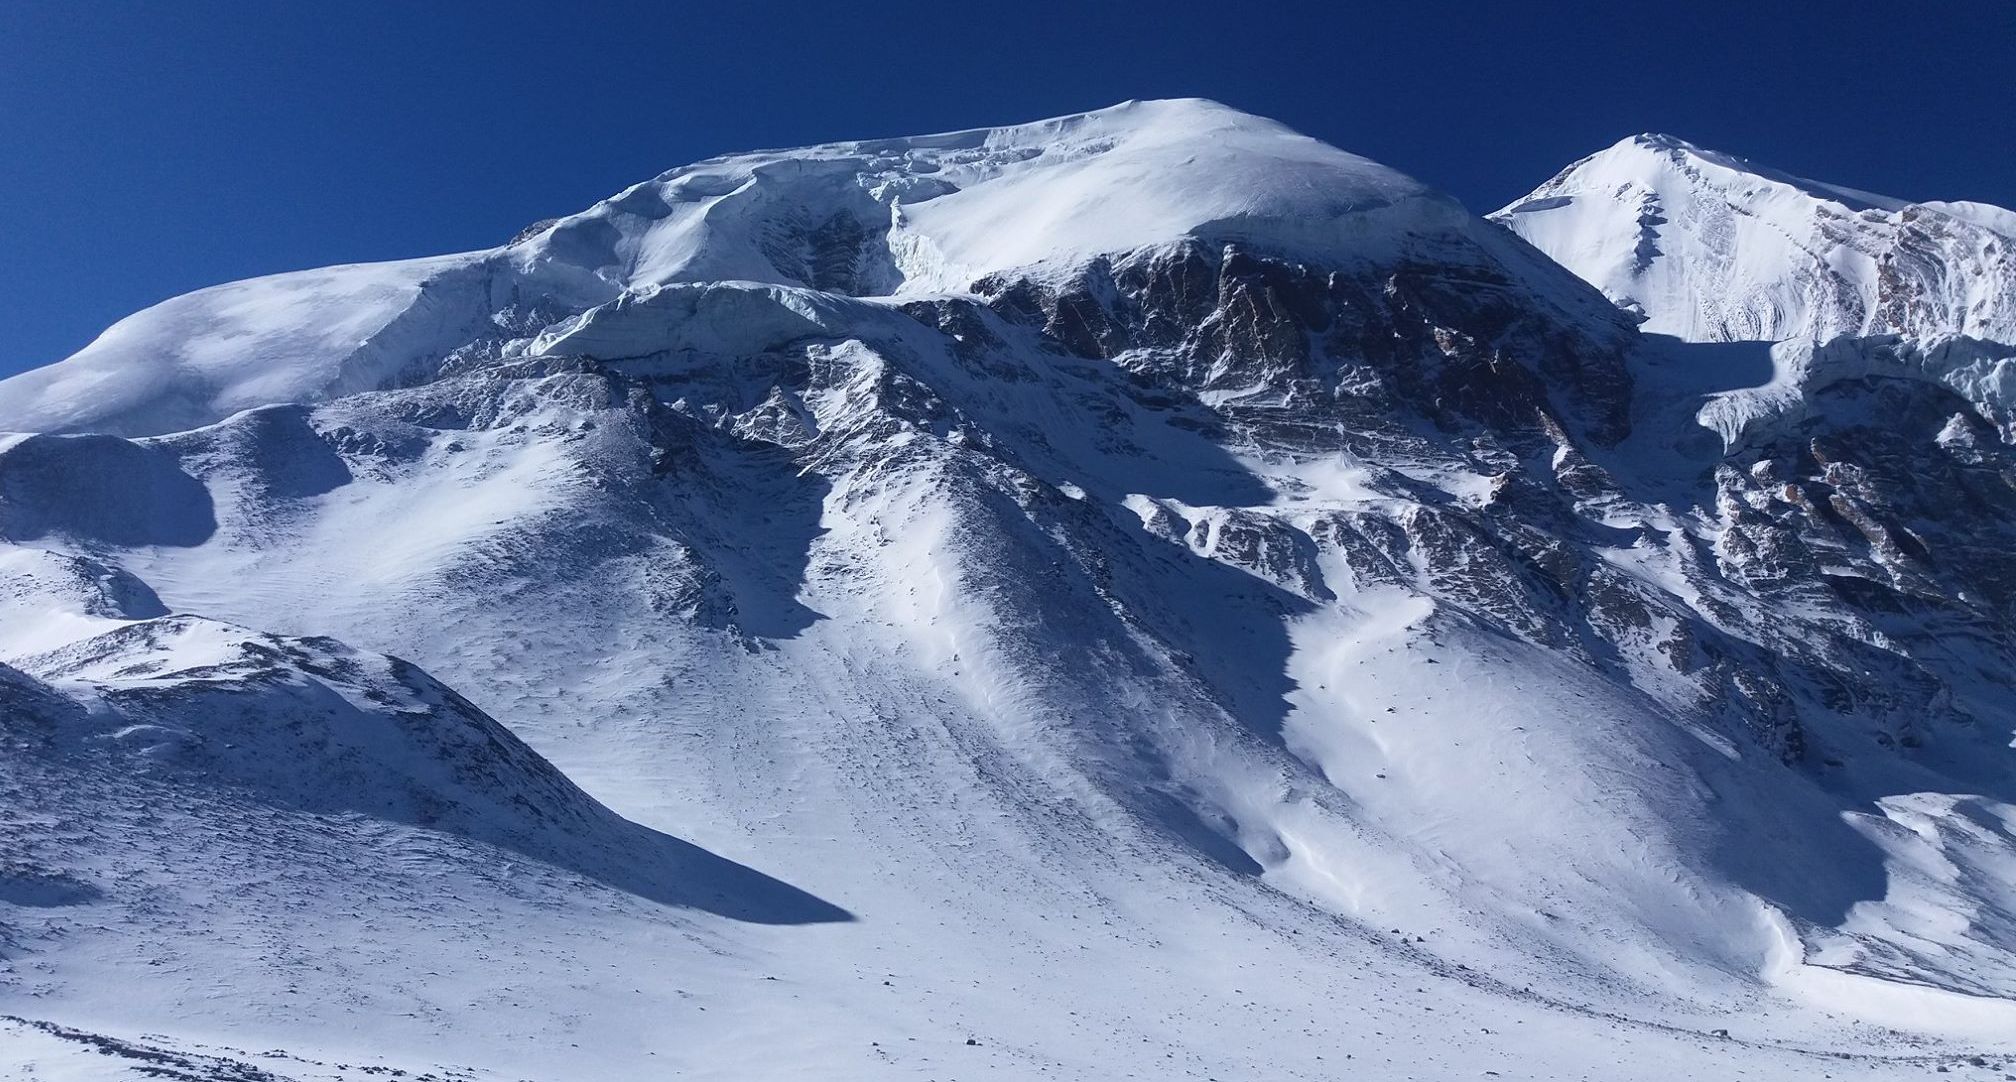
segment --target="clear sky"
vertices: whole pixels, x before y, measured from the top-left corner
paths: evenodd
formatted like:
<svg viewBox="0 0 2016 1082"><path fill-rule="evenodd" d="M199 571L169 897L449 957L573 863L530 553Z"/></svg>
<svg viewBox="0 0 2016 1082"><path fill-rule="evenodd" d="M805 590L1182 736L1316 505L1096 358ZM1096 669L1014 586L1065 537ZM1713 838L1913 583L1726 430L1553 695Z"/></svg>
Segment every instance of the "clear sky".
<svg viewBox="0 0 2016 1082"><path fill-rule="evenodd" d="M1596 2L1393 0L1389 2L935 2L477 3L273 0L0 0L0 375L62 358L126 312L207 284L302 267L491 247L534 220L572 211L667 168L720 152L1025 121L1135 98L1202 95L1262 114L1441 186L1481 213L1513 199L1571 161L1636 131L1661 130L1788 171L1907 198L1973 199L2016 206L2016 5L2009 0Z"/></svg>

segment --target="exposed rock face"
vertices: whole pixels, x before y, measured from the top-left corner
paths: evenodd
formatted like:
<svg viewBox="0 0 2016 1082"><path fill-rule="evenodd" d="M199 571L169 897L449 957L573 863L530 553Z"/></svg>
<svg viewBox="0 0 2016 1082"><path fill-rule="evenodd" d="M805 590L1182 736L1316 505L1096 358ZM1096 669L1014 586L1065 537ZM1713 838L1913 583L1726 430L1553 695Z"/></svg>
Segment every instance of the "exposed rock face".
<svg viewBox="0 0 2016 1082"><path fill-rule="evenodd" d="M977 292L1008 319L1033 326L1074 356L1109 359L1153 382L1232 406L1287 407L1288 425L1321 412L1355 432L1393 428L1395 413L1426 417L1441 427L1484 426L1503 431L1559 428L1554 411L1563 410L1598 443L1614 443L1629 431L1630 380L1622 358L1630 340L1615 315L1585 325L1564 319L1544 292L1558 282L1521 280L1484 251L1448 245L1442 263L1412 258L1368 272L1327 270L1226 246L1220 250L1186 242L1113 261L1099 260L1059 286L992 277L975 284Z"/></svg>

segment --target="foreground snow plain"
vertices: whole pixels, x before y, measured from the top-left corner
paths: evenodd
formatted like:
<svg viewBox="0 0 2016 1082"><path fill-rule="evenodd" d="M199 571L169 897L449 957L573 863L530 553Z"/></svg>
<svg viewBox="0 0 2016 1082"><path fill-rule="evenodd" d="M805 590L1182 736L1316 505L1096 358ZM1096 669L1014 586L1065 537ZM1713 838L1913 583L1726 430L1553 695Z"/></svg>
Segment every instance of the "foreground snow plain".
<svg viewBox="0 0 2016 1082"><path fill-rule="evenodd" d="M1847 381L1715 408L1770 381L1766 347L1648 336L1569 271L1408 178L1219 105L1149 101L1033 125L723 158L672 172L494 251L224 285L136 314L70 361L1 384L0 482L0 965L0 1064L21 1077L360 1078L1180 1078L1573 1079L1998 1077L2016 1069L2016 890L2007 627L1965 595L2001 596L1993 557L1923 569L1864 534L1829 533L1718 470L1772 463L1777 433L1859 432ZM1997 456L1992 381L1891 380L1959 417L1910 453ZM1833 579L1888 583L1912 604L1881 609ZM1848 513L1887 506L1836 477Z"/></svg>

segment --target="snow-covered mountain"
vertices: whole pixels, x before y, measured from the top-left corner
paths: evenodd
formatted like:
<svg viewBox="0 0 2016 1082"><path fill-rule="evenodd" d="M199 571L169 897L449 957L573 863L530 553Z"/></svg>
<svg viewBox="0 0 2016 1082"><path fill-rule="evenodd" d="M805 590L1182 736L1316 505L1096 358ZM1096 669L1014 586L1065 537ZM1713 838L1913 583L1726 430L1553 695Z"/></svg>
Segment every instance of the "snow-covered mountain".
<svg viewBox="0 0 2016 1082"><path fill-rule="evenodd" d="M0 1064L163 1063L196 1077L864 1077L1665 1078L2007 1071L2016 1060L2015 486L1996 344L1949 324L1771 354L1765 346L1651 336L1572 271L1409 178L1212 102L1144 102L1031 125L734 156L679 169L487 252L222 285L133 315L69 361L0 384L1 733L9 743L0 833Z"/></svg>

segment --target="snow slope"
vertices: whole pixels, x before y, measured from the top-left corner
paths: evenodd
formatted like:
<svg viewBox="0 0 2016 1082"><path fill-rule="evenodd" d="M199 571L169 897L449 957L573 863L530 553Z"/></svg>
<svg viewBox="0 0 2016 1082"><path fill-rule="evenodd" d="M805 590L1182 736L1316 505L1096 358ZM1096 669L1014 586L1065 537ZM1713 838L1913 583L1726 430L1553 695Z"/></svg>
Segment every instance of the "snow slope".
<svg viewBox="0 0 2016 1082"><path fill-rule="evenodd" d="M345 319L390 321L360 366L338 346L282 364L250 347L217 370L297 380L265 406L149 364L189 336L242 330L221 312L115 363L109 353L0 390L0 426L59 431L0 439L0 785L0 1065L62 1077L83 1047L305 1080L409 1073L454 1078L1390 1078L1997 1077L2016 1063L2016 950L2006 872L2016 848L2009 431L1977 413L1999 377L1986 355L1891 381L1848 369L1785 381L1765 413L1713 412L1775 371L1764 349L1652 340L1567 270L1410 180L1218 105L1174 101L986 131L735 156L680 169L497 250L436 265L409 309L342 304ZM146 369L133 400L43 393L98 365ZM318 326L320 301L258 311L271 327Z"/></svg>

